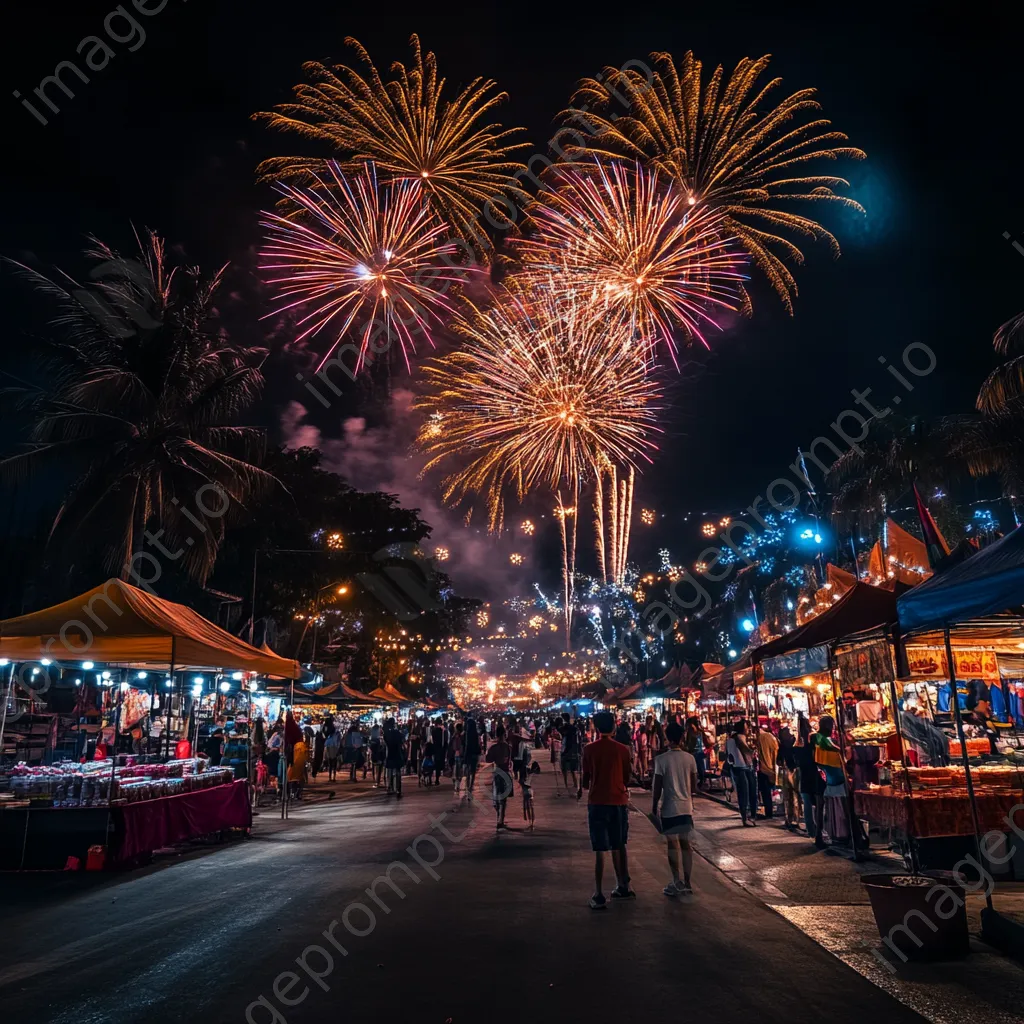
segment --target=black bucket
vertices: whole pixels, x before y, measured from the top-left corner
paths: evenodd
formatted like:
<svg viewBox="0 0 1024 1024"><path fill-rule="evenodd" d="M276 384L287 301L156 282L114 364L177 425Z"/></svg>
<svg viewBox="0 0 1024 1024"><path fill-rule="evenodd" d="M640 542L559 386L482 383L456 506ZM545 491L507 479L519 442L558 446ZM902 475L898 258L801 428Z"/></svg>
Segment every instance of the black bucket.
<svg viewBox="0 0 1024 1024"><path fill-rule="evenodd" d="M902 960L924 961L960 958L970 954L965 891L951 874L936 872L923 876L880 874L863 875L861 879L867 890L876 924L884 946ZM917 882L901 883L901 879L917 879Z"/></svg>

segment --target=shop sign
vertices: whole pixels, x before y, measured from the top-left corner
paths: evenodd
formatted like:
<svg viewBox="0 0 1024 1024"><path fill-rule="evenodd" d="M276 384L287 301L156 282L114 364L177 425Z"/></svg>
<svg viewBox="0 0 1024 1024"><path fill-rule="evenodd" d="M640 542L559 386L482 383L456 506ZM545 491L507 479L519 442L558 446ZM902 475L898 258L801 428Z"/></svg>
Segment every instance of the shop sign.
<svg viewBox="0 0 1024 1024"><path fill-rule="evenodd" d="M983 679L997 682L999 678L998 664L995 652L984 650L960 649L953 650L957 679ZM945 651L939 649L910 647L906 650L911 675L917 677L949 679L948 663Z"/></svg>

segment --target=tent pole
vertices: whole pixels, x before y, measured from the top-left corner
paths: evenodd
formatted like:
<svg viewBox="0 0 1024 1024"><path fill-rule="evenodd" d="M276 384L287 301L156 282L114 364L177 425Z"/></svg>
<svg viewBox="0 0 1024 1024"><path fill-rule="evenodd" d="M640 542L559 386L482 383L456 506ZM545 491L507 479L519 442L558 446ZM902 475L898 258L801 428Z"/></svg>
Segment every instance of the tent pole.
<svg viewBox="0 0 1024 1024"><path fill-rule="evenodd" d="M948 665L952 704L957 733L960 741L962 759L965 770L965 776L980 869L985 870L980 840L981 832L964 728L957 690L955 664L951 644L950 629L947 624L944 629L944 641ZM986 886L986 902L989 910L993 910L993 902L991 896L991 886Z"/></svg>
<svg viewBox="0 0 1024 1024"><path fill-rule="evenodd" d="M110 843L111 820L112 814L112 803L115 796L114 789L116 782L116 768L117 748L121 715L121 706L123 697L122 680L119 679L117 685L117 699L115 707L114 728L114 736L111 753L112 764L108 795L106 823L104 834L104 847L109 849Z"/></svg>
<svg viewBox="0 0 1024 1024"><path fill-rule="evenodd" d="M7 688L2 711L2 715L0 715L0 757L2 759L3 745L7 716L7 708L13 693L13 685L16 667L15 662L11 661L10 671Z"/></svg>
<svg viewBox="0 0 1024 1024"><path fill-rule="evenodd" d="M887 629L884 635L890 666L890 695L893 719L900 747L902 770L904 778L904 799L908 813L908 848L912 874L917 875L921 870L916 842L913 804L905 739L903 733L895 679L897 674L893 652L894 641L890 641Z"/></svg>
<svg viewBox="0 0 1024 1024"><path fill-rule="evenodd" d="M165 687L167 694L167 709L165 730L167 738L166 747L166 752L169 759L170 755L170 734L171 706L174 688L173 685L174 680L175 650L176 638L172 636L169 670L168 674L171 681L171 687Z"/></svg>

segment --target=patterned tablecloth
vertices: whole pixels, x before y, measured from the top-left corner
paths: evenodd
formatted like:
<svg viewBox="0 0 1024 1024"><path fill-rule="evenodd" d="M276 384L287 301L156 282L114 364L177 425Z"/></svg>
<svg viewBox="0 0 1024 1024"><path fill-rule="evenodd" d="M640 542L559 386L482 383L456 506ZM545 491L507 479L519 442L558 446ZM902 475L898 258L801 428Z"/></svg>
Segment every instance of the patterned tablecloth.
<svg viewBox="0 0 1024 1024"><path fill-rule="evenodd" d="M857 814L882 827L891 827L918 838L973 835L974 827L967 794L919 795L909 798L904 794L884 788L879 790L854 792L854 806ZM988 792L975 795L981 832L995 831L1012 832L1011 820L1024 832L1024 792Z"/></svg>

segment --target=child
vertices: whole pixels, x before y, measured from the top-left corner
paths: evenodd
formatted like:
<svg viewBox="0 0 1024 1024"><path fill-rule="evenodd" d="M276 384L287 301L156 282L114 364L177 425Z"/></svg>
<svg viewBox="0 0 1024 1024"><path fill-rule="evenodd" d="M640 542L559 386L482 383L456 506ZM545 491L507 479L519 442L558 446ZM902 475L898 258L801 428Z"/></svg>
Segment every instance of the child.
<svg viewBox="0 0 1024 1024"><path fill-rule="evenodd" d="M427 733L428 737L423 746L423 754L420 766L420 772L418 781L420 786L426 785L427 786L431 785L432 778L434 771L434 744Z"/></svg>
<svg viewBox="0 0 1024 1024"><path fill-rule="evenodd" d="M328 772L328 778L329 782L336 781L336 776L342 741L341 733L338 729L334 729L327 737L324 744L324 756Z"/></svg>

